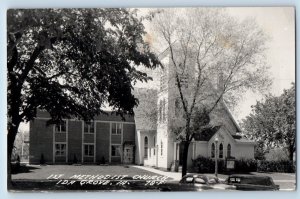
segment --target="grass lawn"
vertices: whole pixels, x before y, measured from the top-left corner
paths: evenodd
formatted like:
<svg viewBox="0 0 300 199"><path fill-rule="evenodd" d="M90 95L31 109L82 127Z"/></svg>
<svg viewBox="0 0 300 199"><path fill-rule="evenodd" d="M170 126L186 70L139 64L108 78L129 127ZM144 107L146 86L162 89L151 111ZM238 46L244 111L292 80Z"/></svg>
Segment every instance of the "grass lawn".
<svg viewBox="0 0 300 199"><path fill-rule="evenodd" d="M47 190L58 190L62 191L73 190L91 190L89 191L98 190L106 191L117 190L133 190L155 191L160 187L149 185L146 179L129 180L135 175L150 177L156 176L157 177L162 175L149 171L131 166L115 165L102 166L96 165L83 165L79 166L71 165L49 165L45 166L33 165L28 166L23 166L16 172L12 176L12 186L8 189L18 191ZM130 179L114 180L83 180L83 185L81 180L76 180L69 178L74 175L92 175L97 176L106 175L104 176L110 175L110 177L122 175L127 175ZM52 175L59 175L64 174L58 179L54 179L48 180L47 178ZM71 184L63 184L66 181Z"/></svg>
<svg viewBox="0 0 300 199"><path fill-rule="evenodd" d="M20 169L19 172L12 175L12 180L21 179L27 179L42 180L47 179L50 175L55 174L63 174L63 179L68 179L74 175L112 175L110 176L117 175L126 175L130 176L139 175L158 175L158 174L148 171L130 166L116 165L101 166L97 165L83 165L79 166L69 165L48 165L44 166L36 165L30 165Z"/></svg>

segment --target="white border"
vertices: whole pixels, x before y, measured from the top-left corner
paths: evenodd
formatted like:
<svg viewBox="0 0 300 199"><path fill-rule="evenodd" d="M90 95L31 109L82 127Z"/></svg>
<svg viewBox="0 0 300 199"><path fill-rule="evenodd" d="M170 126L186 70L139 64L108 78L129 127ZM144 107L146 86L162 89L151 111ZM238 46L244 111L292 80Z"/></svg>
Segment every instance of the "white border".
<svg viewBox="0 0 300 199"><path fill-rule="evenodd" d="M6 107L7 109L6 98L6 70L5 66L6 60L6 9L11 8L43 8L56 7L65 8L82 7L86 8L91 7L140 7L185 6L283 6L281 5L292 6L296 5L297 21L297 36L300 36L300 19L299 14L300 4L300 0L237 0L209 0L211 1L203 0L146 0L142 1L130 0L125 0L121 1L117 0L104 0L100 1L96 0L90 0L86 1L78 0L48 0L44 1L36 0L25 1L19 0L2 0L0 3L1 7L0 12L0 21L1 27L0 31L1 49L0 58L2 65L0 74L2 75L0 79L2 95L0 114L1 118L1 125L2 132L6 132L7 125ZM207 193L209 192L193 193L189 192L163 193L154 192L150 193L130 193L122 194L123 199L131 199L135 198L152 199L153 197L179 199L185 197L192 197L215 198L230 199L241 198L245 199L260 198L270 198L274 199L289 198L300 198L300 192L298 187L298 191L294 192L235 192ZM101 196L116 199L120 197L120 194L116 193L106 193L92 192L88 193L84 192L68 193L49 193L51 194L39 193L13 194L7 192L6 183L6 173L7 171L6 164L1 164L1 182L0 191L2 198L25 199L37 199L43 197L43 199L62 198L82 199L82 197L93 198ZM7 138L6 133L2 133L1 145L2 149L1 157L5 162L6 158L6 140ZM300 50L296 51L298 58L300 55ZM297 136L298 144L300 141L300 136ZM299 153L297 153L297 160L300 159ZM300 121L299 117L297 117L297 122ZM299 175L297 175L297 180L299 180ZM300 67L299 62L296 64Z"/></svg>

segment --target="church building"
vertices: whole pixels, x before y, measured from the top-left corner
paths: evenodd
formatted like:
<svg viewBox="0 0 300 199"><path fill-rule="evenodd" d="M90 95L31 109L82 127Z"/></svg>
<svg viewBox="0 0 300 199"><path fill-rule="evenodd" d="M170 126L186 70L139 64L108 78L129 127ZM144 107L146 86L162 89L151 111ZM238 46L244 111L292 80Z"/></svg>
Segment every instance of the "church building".
<svg viewBox="0 0 300 199"><path fill-rule="evenodd" d="M93 121L88 123L75 119L67 119L58 125L47 125L47 120L51 119L48 113L42 111L38 111L37 116L34 120L30 122L30 150L29 163L34 164L39 164L42 160L48 164L70 164L74 163L87 164L133 164L149 166L164 169L170 169L176 160L182 165L182 157L183 148L173 132L174 128L184 124L181 102L174 78L174 72L168 51L166 51L159 56L164 67L160 72L159 89L141 88L134 88L134 94L140 101L139 106L134 109L135 116L126 116L124 121L121 117L109 112L95 117ZM229 158L242 159L254 159L254 150L255 142L249 140L242 136L242 131L223 100L220 100L216 109L210 114L211 122L215 127L208 131L203 135L198 135L194 137L190 145L188 155L188 166L192 166L192 160L196 158L200 155L204 157L223 159ZM187 73L183 73L181 77L182 83L187 96L189 95L189 85L191 85L191 78L194 73L193 68L189 68ZM191 103L188 96L186 103ZM210 92L216 92L213 87Z"/></svg>

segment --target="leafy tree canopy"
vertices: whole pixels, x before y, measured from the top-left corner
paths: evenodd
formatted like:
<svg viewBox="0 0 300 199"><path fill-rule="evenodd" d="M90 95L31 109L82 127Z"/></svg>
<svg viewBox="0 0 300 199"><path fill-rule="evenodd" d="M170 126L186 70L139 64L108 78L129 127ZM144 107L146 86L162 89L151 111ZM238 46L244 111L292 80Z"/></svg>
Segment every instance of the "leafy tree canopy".
<svg viewBox="0 0 300 199"><path fill-rule="evenodd" d="M120 114L133 113L133 107L139 103L132 93L133 85L136 81L146 81L150 79L146 74L136 69L135 65L142 65L148 68L153 68L161 64L155 55L150 51L149 46L143 39L144 31L143 18L139 18L136 10L120 9L13 9L7 11L7 59L8 81L7 97L8 109L8 143L7 148L8 154L7 158L8 168L8 186L10 186L11 177L10 172L10 164L12 151L16 135L21 122L32 120L36 115L37 109L46 110L51 116L49 123L57 123L63 118L77 117L87 121L92 119L94 115L101 113L106 103Z"/></svg>
<svg viewBox="0 0 300 199"><path fill-rule="evenodd" d="M133 83L137 81L146 81L150 78L145 74L135 69L134 65L143 65L149 68L157 66L159 62L154 54L150 51L148 44L144 42L143 37L145 33L142 19L137 18L137 12L124 9L30 9L26 10L8 10L7 15L7 20L8 86L8 115L10 120L21 121L29 121L35 116L37 108L48 111L52 117L54 121L66 117L74 116L88 120L102 111L103 105L107 103L119 113L133 113L133 108L138 102L131 92Z"/></svg>
<svg viewBox="0 0 300 199"><path fill-rule="evenodd" d="M288 152L290 160L293 160L293 154L296 149L295 141L296 131L296 125L295 102L295 85L293 82L291 89L286 89L281 96L276 97L269 94L263 102L257 102L256 105L252 106L252 113L243 120L242 121L241 125L245 132L247 136L254 139L258 141L263 141L265 145L265 148L284 147Z"/></svg>

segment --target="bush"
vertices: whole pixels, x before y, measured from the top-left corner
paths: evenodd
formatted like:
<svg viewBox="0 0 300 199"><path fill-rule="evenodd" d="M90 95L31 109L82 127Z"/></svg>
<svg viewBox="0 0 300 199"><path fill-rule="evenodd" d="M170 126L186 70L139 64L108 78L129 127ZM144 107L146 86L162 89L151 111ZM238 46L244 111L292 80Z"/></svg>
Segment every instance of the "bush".
<svg viewBox="0 0 300 199"><path fill-rule="evenodd" d="M294 173L296 168L294 162L288 160L274 161L266 161L262 160L264 161L258 161L258 166L257 171L260 172L279 172Z"/></svg>
<svg viewBox="0 0 300 199"><path fill-rule="evenodd" d="M261 172L277 172L294 173L296 168L295 162L289 161L287 160L275 161L257 160L251 159L242 159L238 160L235 160L235 169L230 171L231 172L238 173ZM193 168L194 172L201 173L214 173L215 171L215 160L210 158L202 157L204 156L199 156L197 159L193 160ZM227 172L226 165L226 161L224 160L218 160L218 173L225 173Z"/></svg>
<svg viewBox="0 0 300 199"><path fill-rule="evenodd" d="M44 165L46 162L43 154L41 154L40 163L40 165Z"/></svg>
<svg viewBox="0 0 300 199"><path fill-rule="evenodd" d="M104 155L103 157L102 155L101 162L99 163L104 164L106 163Z"/></svg>
<svg viewBox="0 0 300 199"><path fill-rule="evenodd" d="M74 154L73 160L73 164L77 164L78 162L78 160L76 154Z"/></svg>
<svg viewBox="0 0 300 199"><path fill-rule="evenodd" d="M235 170L233 171L240 173L246 173L253 172L257 171L257 161L253 159L239 159L241 160L236 160L235 163Z"/></svg>
<svg viewBox="0 0 300 199"><path fill-rule="evenodd" d="M265 159L263 160L272 161L284 161L282 160L289 161L288 156L285 150L280 148L276 148L274 149L270 149L265 155Z"/></svg>
<svg viewBox="0 0 300 199"><path fill-rule="evenodd" d="M214 173L215 171L215 160L213 159L208 158L201 156L200 155L197 159L193 160L193 168L195 172L202 173ZM218 172L220 173L225 172L226 168L225 167L225 161L223 160L218 160Z"/></svg>
<svg viewBox="0 0 300 199"><path fill-rule="evenodd" d="M204 156L199 156L197 159L193 160L193 167L195 172L202 173L214 173L215 171L215 160L210 158L202 157ZM235 160L235 169L230 171L230 172L241 173L255 172L257 169L257 164L256 160L248 159L242 159L240 160ZM226 165L226 160L218 160L218 173L225 173L227 172Z"/></svg>

